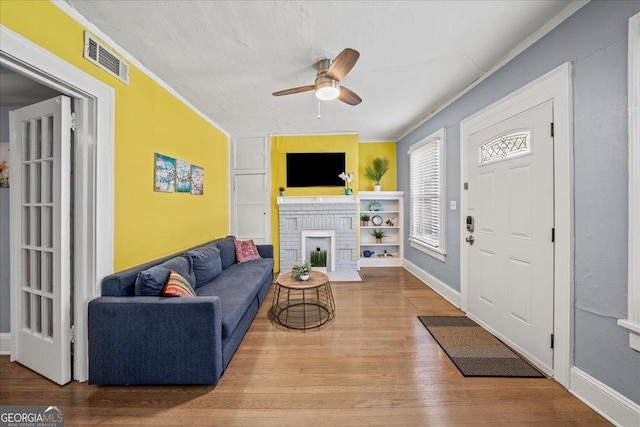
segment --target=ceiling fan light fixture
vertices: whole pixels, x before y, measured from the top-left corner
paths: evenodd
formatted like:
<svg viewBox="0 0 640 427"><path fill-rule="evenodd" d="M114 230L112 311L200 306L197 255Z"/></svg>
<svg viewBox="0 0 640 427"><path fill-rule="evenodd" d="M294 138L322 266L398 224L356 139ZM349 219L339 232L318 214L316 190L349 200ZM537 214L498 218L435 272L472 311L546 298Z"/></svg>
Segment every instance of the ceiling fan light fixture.
<svg viewBox="0 0 640 427"><path fill-rule="evenodd" d="M317 98L321 100L327 101L336 99L340 94L340 86L338 82L334 80L327 80L323 82L316 85L315 93Z"/></svg>

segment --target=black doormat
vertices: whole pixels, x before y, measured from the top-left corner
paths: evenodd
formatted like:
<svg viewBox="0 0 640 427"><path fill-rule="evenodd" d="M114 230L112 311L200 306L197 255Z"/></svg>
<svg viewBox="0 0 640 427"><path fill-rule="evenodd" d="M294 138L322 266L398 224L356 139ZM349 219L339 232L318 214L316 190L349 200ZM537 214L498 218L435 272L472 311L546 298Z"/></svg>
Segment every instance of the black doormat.
<svg viewBox="0 0 640 427"><path fill-rule="evenodd" d="M520 377L543 378L543 375L503 343L472 320L462 316L418 316L419 319L464 376L477 377Z"/></svg>

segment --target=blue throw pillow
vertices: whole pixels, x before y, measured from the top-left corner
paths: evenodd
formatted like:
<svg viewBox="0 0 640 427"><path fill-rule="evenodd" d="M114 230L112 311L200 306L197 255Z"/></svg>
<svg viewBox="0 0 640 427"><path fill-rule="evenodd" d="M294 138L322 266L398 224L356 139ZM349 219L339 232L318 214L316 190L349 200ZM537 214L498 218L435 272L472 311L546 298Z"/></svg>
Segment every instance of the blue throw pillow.
<svg viewBox="0 0 640 427"><path fill-rule="evenodd" d="M222 268L226 269L232 265L236 262L235 237L231 236L227 236L226 238L216 241L215 243L220 250L220 256L222 264Z"/></svg>
<svg viewBox="0 0 640 427"><path fill-rule="evenodd" d="M193 270L193 266L191 257L179 256L170 259L159 265L154 266L139 273L136 279L135 288L135 295L140 296L160 296L167 281L171 270L173 270L183 277L194 287L196 279Z"/></svg>
<svg viewBox="0 0 640 427"><path fill-rule="evenodd" d="M220 250L216 244L212 243L207 245L190 251L186 254L192 258L195 277L195 288L205 285L216 277L222 272L222 264L220 254Z"/></svg>

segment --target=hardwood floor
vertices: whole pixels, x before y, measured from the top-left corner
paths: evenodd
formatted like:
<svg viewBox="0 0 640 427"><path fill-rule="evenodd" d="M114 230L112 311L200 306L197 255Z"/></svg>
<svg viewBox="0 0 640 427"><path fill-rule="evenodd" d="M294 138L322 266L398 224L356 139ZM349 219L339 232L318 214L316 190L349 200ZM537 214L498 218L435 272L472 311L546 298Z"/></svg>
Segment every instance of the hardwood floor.
<svg viewBox="0 0 640 427"><path fill-rule="evenodd" d="M272 296L271 291L232 361L216 387L186 386L105 387L76 383L60 387L2 356L0 360L0 405L64 405L66 426L154 426L158 425L193 426L372 426L413 425L418 426L573 425L596 426L610 424L554 381L547 379L464 378L415 316L422 315L454 315L460 312L408 272L400 268L369 268L362 271L366 282L333 282L332 287L336 304L336 319L328 326L318 331L292 332L276 329L267 318Z"/></svg>

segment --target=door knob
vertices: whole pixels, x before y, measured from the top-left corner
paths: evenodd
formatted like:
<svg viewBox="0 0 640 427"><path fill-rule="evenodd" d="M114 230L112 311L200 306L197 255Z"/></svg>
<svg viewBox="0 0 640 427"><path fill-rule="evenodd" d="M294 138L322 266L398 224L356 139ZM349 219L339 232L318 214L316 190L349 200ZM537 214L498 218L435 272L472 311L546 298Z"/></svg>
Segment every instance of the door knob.
<svg viewBox="0 0 640 427"><path fill-rule="evenodd" d="M471 245L473 245L474 241L474 239L473 235L471 235L464 240L469 243Z"/></svg>

